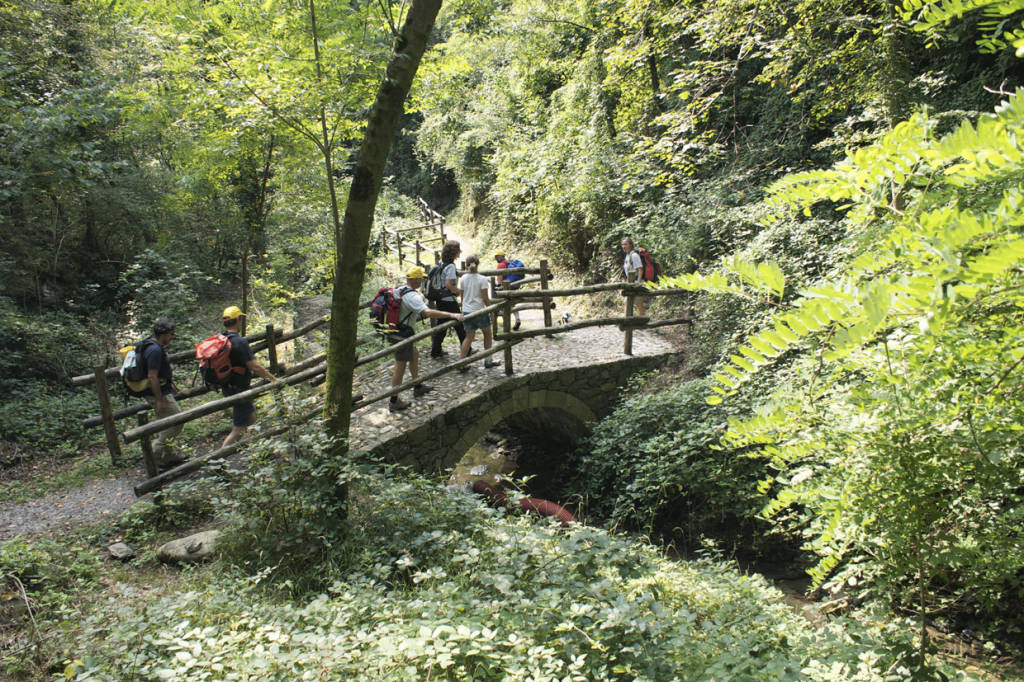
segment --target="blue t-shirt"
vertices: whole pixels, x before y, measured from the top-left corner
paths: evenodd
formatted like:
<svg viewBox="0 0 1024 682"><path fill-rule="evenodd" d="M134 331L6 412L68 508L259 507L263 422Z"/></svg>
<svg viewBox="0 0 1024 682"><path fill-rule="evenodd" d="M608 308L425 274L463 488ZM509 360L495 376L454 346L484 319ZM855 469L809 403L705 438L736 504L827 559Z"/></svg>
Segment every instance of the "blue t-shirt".
<svg viewBox="0 0 1024 682"><path fill-rule="evenodd" d="M143 358L147 374L151 370L156 369L158 373L158 377L161 388L161 393L165 395L171 393L172 373L171 365L168 356L162 347L151 337L145 344L143 351ZM147 387L142 393L142 395L152 395L151 389Z"/></svg>
<svg viewBox="0 0 1024 682"><path fill-rule="evenodd" d="M225 332L228 336L231 345L230 360L233 367L246 367L245 373L232 372L226 385L234 389L246 389L250 387L252 375L252 372L248 369L247 364L254 357L247 339L234 332Z"/></svg>

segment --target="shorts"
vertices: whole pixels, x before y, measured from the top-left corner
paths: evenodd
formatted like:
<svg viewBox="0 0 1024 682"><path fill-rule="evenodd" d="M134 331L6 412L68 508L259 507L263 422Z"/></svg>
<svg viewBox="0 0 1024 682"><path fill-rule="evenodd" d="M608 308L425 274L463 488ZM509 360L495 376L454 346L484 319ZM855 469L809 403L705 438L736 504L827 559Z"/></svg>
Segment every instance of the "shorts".
<svg viewBox="0 0 1024 682"><path fill-rule="evenodd" d="M490 314L486 314L475 318L463 320L463 325L467 333L483 330L490 327L492 323Z"/></svg>
<svg viewBox="0 0 1024 682"><path fill-rule="evenodd" d="M414 348L414 344L410 344L395 351L395 360L401 362L410 362L413 358ZM396 335L389 335L388 340L393 345L406 339Z"/></svg>
<svg viewBox="0 0 1024 682"><path fill-rule="evenodd" d="M252 416L255 412L255 406L253 401L249 401L236 404L232 406L232 425L235 427L244 427L249 425ZM238 388L226 386L223 391L224 396L226 397L248 390L248 388Z"/></svg>

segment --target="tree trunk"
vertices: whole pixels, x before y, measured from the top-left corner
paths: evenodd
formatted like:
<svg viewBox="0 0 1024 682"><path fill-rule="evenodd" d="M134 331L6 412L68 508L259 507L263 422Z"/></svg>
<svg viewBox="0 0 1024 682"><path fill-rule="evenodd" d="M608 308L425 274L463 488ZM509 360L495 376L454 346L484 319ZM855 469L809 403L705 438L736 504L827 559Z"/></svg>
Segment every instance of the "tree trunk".
<svg viewBox="0 0 1024 682"><path fill-rule="evenodd" d="M354 172L341 232L336 241L335 276L333 288L326 382L325 419L327 432L335 438L334 455L342 455L347 451L355 357L360 296L367 264L367 251L376 204L392 142L404 109L404 103L419 65L441 4L441 0L412 0L370 115Z"/></svg>

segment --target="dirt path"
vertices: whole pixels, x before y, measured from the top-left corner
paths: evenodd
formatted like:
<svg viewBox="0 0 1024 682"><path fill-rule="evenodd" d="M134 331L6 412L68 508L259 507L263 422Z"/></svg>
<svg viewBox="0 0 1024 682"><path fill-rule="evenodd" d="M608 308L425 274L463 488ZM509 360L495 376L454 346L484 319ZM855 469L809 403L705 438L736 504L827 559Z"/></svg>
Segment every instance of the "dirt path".
<svg viewBox="0 0 1024 682"><path fill-rule="evenodd" d="M22 535L63 533L75 526L99 522L116 516L140 500L134 495L133 486L145 477L144 472L140 471L117 478L94 479L79 487L52 492L44 496L21 504L7 505L0 509L0 540Z"/></svg>

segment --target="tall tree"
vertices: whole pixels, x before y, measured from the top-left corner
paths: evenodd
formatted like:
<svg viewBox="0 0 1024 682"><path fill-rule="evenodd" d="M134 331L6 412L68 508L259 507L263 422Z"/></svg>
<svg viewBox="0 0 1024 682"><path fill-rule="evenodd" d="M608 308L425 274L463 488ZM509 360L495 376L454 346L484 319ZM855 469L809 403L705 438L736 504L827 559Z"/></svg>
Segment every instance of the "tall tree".
<svg viewBox="0 0 1024 682"><path fill-rule="evenodd" d="M352 401L351 391L356 353L357 322L359 299L367 264L366 254L376 205L387 160L407 96L425 50L442 0L413 0L401 30L397 34L392 55L369 117L350 188L343 226L337 235L335 276L332 299L325 410L328 432L336 438L335 455L346 452Z"/></svg>

